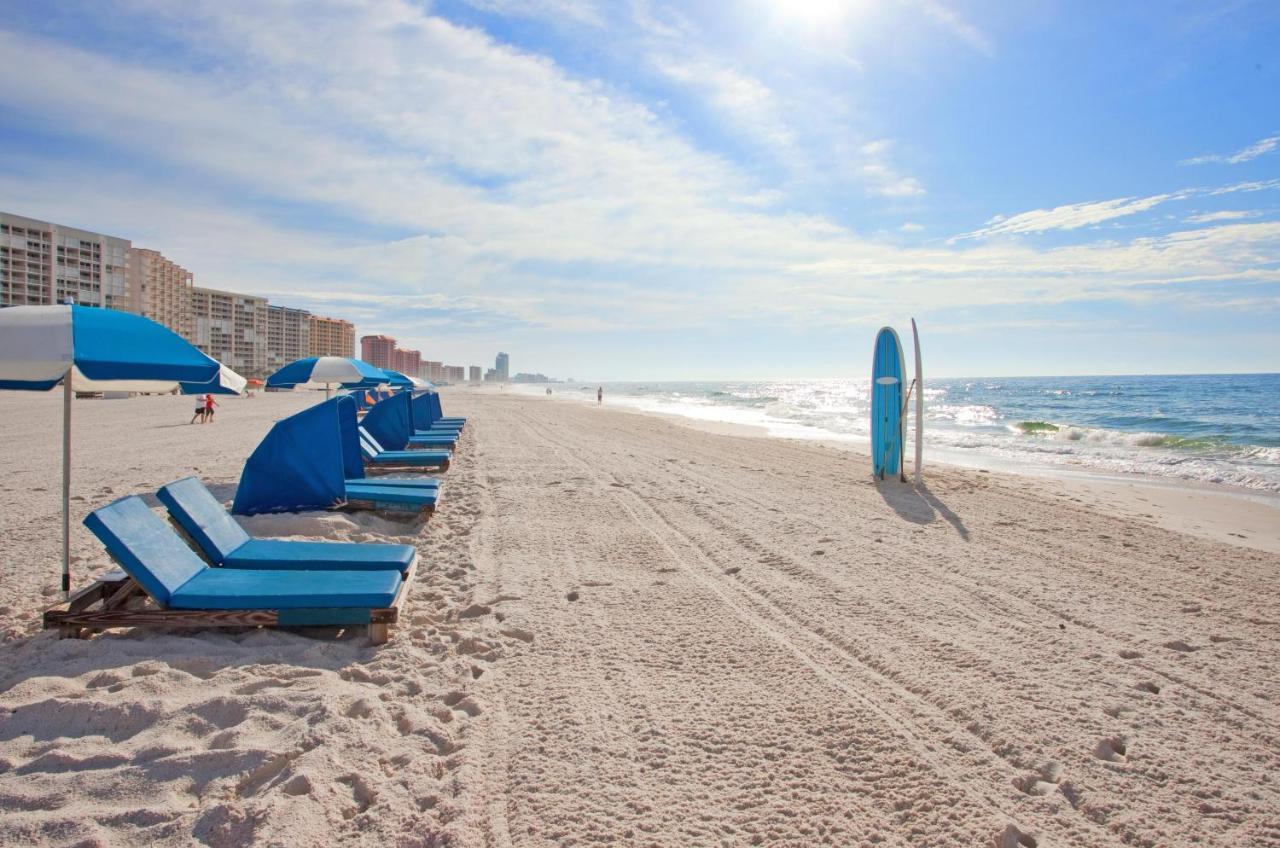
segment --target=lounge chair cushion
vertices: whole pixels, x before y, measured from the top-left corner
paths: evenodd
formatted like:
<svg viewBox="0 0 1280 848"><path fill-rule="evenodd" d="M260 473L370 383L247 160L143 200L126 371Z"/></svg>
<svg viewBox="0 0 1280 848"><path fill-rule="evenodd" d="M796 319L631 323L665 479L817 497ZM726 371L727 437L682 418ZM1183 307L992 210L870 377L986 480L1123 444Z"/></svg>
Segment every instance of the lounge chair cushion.
<svg viewBox="0 0 1280 848"><path fill-rule="evenodd" d="M173 595L195 576L207 570L208 566L184 543L180 537L137 496L128 496L96 510L87 516L84 523L101 541L106 549L154 600L161 605L169 605Z"/></svg>
<svg viewBox="0 0 1280 848"><path fill-rule="evenodd" d="M251 538L200 481L192 476L164 485L156 495L180 525L196 542L199 547L216 563L223 561Z"/></svg>
<svg viewBox="0 0 1280 848"><path fill-rule="evenodd" d="M440 489L440 480L428 477L403 478L380 476L370 477L346 478L345 485L349 488L353 486L375 486L379 487L436 489Z"/></svg>
<svg viewBox="0 0 1280 848"><path fill-rule="evenodd" d="M370 501L391 504L427 506L435 506L439 497L439 487L427 488L414 488L399 486L370 486L346 484L346 499L353 501Z"/></svg>
<svg viewBox="0 0 1280 848"><path fill-rule="evenodd" d="M210 568L138 496L129 496L92 512L84 523L99 538L110 553L159 605L176 609L249 610L266 609L369 609L390 607L401 585L401 572L391 569L376 571L277 571Z"/></svg>
<svg viewBox="0 0 1280 848"><path fill-rule="evenodd" d="M402 451L385 451L377 441L366 432L362 430L360 434L361 449L369 460L376 463L395 464L436 465L444 465L449 461L450 455L448 451L426 451L422 450Z"/></svg>
<svg viewBox="0 0 1280 848"><path fill-rule="evenodd" d="M307 571L347 570L362 571L394 569L404 573L412 564L416 555L415 548L406 545L299 541L275 539L251 539L226 558L221 565L229 569L265 569Z"/></svg>
<svg viewBox="0 0 1280 848"><path fill-rule="evenodd" d="M371 571L322 571L257 570L233 568L206 568L177 590L167 604L175 609L246 610L258 609L389 608L393 603L401 581L400 573L393 570Z"/></svg>
<svg viewBox="0 0 1280 848"><path fill-rule="evenodd" d="M457 436L445 434L429 434L411 436L407 444L411 447L416 446L432 446L436 445L454 447L458 440Z"/></svg>
<svg viewBox="0 0 1280 848"><path fill-rule="evenodd" d="M411 546L398 544L325 542L251 538L198 479L190 477L163 486L157 495L171 514L215 564L233 568L300 570L349 570L394 569L405 573L414 560L417 551Z"/></svg>

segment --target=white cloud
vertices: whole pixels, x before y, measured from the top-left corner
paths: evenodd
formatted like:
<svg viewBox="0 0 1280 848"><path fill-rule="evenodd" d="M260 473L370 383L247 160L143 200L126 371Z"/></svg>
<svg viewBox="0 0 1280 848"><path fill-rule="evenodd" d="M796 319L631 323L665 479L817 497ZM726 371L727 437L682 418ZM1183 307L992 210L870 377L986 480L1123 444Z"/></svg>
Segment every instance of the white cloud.
<svg viewBox="0 0 1280 848"><path fill-rule="evenodd" d="M1262 139L1231 154L1208 154L1181 160L1180 165L1195 165L1212 163L1239 164L1247 162L1272 152L1280 148L1280 133Z"/></svg>
<svg viewBox="0 0 1280 848"><path fill-rule="evenodd" d="M870 194L894 198L917 197L926 194L924 186L915 178L901 173L889 163L889 156L894 143L889 139L877 139L862 144L858 149L864 160L860 168Z"/></svg>
<svg viewBox="0 0 1280 848"><path fill-rule="evenodd" d="M986 35L978 28L967 21L957 12L938 0L916 0L916 4L928 15L974 49L987 56L994 55L994 47Z"/></svg>
<svg viewBox="0 0 1280 848"><path fill-rule="evenodd" d="M364 330L393 329L409 344L424 347L476 327L507 324L555 330L626 331L760 321L812 326L864 323L886 307L940 308L1122 297L1150 287L1213 281L1280 283L1280 222L1238 222L1162 236L1044 250L1012 241L902 247L895 235L869 241L824 217L791 212L775 185L761 184L722 158L699 149L636 99L403 3L386 0L364 8L308 2L305 27L280 7L246 2L190 4L172 14L173 35L208 53L210 71L181 73L0 32L0 104L13 118L110 147L125 165L103 174L99 164L36 156L0 175L0 195L15 211L118 234L166 252L208 284L349 310ZM1176 193L1046 209L997 219L973 235L1075 229L1190 195ZM889 196L916 197L925 189L891 164L895 144L881 138L848 148L850 166L871 189ZM773 94L745 74L720 78L730 101L768 106ZM1280 187L1274 180L1199 191L1206 194ZM119 96L104 99L90 81L110 79Z"/></svg>
<svg viewBox="0 0 1280 848"><path fill-rule="evenodd" d="M899 229L901 232L908 233L912 233L912 234L921 232L925 229L923 225L915 222L904 222Z"/></svg>
<svg viewBox="0 0 1280 848"><path fill-rule="evenodd" d="M1214 212L1202 213L1189 216L1185 219L1188 223L1210 223L1214 222L1239 220L1257 217L1260 213L1256 211L1228 210L1223 210Z"/></svg>
<svg viewBox="0 0 1280 848"><path fill-rule="evenodd" d="M1110 220L1146 212L1168 201L1186 199L1199 196L1218 196L1239 192L1253 192L1271 189L1280 189L1280 180L1238 183L1211 189L1193 188L1139 198L1129 197L1064 205L1049 209L1038 209L1009 216L999 215L993 217L980 229L954 237L952 241L1000 235L1017 235L1041 233L1053 230L1069 231L1100 224Z"/></svg>

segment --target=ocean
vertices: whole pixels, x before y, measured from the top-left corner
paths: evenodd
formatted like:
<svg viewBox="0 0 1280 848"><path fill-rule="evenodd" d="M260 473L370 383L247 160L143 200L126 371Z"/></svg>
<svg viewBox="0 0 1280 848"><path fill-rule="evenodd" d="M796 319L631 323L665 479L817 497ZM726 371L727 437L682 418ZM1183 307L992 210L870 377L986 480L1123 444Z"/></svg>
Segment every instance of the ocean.
<svg viewBox="0 0 1280 848"><path fill-rule="evenodd" d="M1030 471L1072 470L1089 473L1132 474L1223 484L1280 494L1280 374L1228 375L982 378L925 380L925 460ZM825 380L700 382L636 382L603 384L607 403L704 420L760 426L781 437L869 442L869 380ZM556 394L594 403L597 384L554 384ZM518 390L542 395L546 386L521 386ZM914 397L908 439L914 430Z"/></svg>

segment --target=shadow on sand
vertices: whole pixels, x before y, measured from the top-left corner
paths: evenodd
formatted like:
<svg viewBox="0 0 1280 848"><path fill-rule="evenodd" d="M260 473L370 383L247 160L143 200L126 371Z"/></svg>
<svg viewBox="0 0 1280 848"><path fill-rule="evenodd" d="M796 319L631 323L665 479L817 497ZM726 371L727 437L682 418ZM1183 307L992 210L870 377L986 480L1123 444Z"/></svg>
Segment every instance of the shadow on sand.
<svg viewBox="0 0 1280 848"><path fill-rule="evenodd" d="M916 486L896 480L887 480L877 484L877 490L885 501L901 518L912 523L924 525L934 522L939 516L950 524L960 537L965 541L969 541L970 535L962 520L935 495L926 485Z"/></svg>

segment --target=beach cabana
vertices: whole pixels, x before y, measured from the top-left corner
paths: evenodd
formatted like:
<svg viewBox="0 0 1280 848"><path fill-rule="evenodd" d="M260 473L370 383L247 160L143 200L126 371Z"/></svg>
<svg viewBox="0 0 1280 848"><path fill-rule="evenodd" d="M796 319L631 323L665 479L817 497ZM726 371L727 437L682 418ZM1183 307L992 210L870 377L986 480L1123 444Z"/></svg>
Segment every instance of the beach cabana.
<svg viewBox="0 0 1280 848"><path fill-rule="evenodd" d="M415 435L429 435L443 433L459 434L462 428L462 424L450 423L443 423L439 420L435 410L438 409L438 402L433 404L434 393L425 393L414 396L411 400L412 421Z"/></svg>
<svg viewBox="0 0 1280 848"><path fill-rule="evenodd" d="M323 402L277 422L245 463L231 512L242 515L276 512L289 512L369 504L375 509L393 512L427 513L434 509L440 492L435 481L401 481L385 485L377 478L365 478L354 401L345 395Z"/></svg>
<svg viewBox="0 0 1280 848"><path fill-rule="evenodd" d="M268 377L266 387L279 389L308 388L325 388L327 398L334 385L349 388L361 388L385 384L388 378L383 370L362 360L351 357L320 356L300 359L286 365Z"/></svg>
<svg viewBox="0 0 1280 848"><path fill-rule="evenodd" d="M363 434L370 436L386 450L400 450L418 448L429 448L450 449L454 447L459 437L457 432L448 430L440 431L433 430L420 434L414 431L413 400L409 392L402 392L378 403L368 412L361 423Z"/></svg>
<svg viewBox="0 0 1280 848"><path fill-rule="evenodd" d="M460 428L465 425L467 419L464 417L444 417L438 392L431 392L428 396L431 407L434 423L444 425L455 425Z"/></svg>
<svg viewBox="0 0 1280 848"><path fill-rule="evenodd" d="M72 392L171 392L183 382L205 384L215 380L222 366L166 327L141 316L115 310L71 305L21 306L0 309L0 389L44 391L63 385L62 508L62 590L70 592L69 549Z"/></svg>
<svg viewBox="0 0 1280 848"><path fill-rule="evenodd" d="M43 625L77 637L86 629L147 626L186 628L231 627L366 626L372 644L385 643L413 577L416 561L405 573L395 567L376 570L301 570L210 567L138 496L128 496L91 513L84 521L128 577L102 580L80 593L62 609L48 610ZM151 607L133 605L141 593L151 600Z"/></svg>

